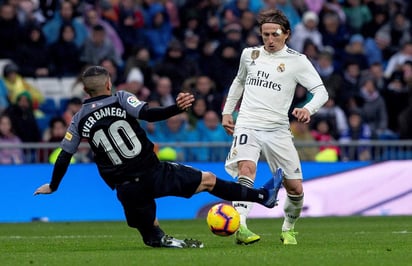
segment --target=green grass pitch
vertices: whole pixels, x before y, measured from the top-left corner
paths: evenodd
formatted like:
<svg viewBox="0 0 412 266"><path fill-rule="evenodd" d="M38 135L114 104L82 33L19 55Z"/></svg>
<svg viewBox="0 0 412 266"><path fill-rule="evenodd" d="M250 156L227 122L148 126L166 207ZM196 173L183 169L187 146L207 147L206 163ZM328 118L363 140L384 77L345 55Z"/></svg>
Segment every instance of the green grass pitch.
<svg viewBox="0 0 412 266"><path fill-rule="evenodd" d="M161 266L174 265L205 265L209 266L230 265L246 265L250 266L275 265L412 265L412 216L347 217L301 218L295 228L298 233L298 246L282 246L278 237L282 219L250 219L248 225L252 230L261 235L261 241L249 246L241 246L234 244L234 237L221 237L213 235L208 229L204 219L176 221L161 221L162 228L169 234L179 238L192 237L202 240L206 246L202 249L169 249L151 248L144 245L136 230L128 227L125 222L91 222L43 223L39 222L27 223L8 223L0 224L0 265L100 265L157 265Z"/></svg>

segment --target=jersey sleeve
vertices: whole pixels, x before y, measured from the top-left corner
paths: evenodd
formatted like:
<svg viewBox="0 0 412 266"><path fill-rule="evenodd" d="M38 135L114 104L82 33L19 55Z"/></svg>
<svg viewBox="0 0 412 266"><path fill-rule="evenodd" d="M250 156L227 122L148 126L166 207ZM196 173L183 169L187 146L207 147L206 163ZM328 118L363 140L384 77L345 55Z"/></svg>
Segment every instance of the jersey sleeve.
<svg viewBox="0 0 412 266"><path fill-rule="evenodd" d="M146 102L142 101L141 101L134 95L128 92L124 91L118 91L120 92L115 93L119 100L119 104L125 109L128 114L138 119L140 110L142 109Z"/></svg>
<svg viewBox="0 0 412 266"><path fill-rule="evenodd" d="M76 152L81 140L81 139L80 135L78 131L79 113L77 113L73 118L60 145L63 150L71 154L73 154Z"/></svg>
<svg viewBox="0 0 412 266"><path fill-rule="evenodd" d="M301 85L305 87L309 92L313 94L312 99L303 107L307 109L312 116L315 113L325 104L329 97L326 89L320 76L310 61L306 57L302 57L301 64L299 64L301 68L297 73L297 82Z"/></svg>
<svg viewBox="0 0 412 266"><path fill-rule="evenodd" d="M235 109L238 102L241 97L242 97L244 89L244 84L246 79L247 73L247 68L245 63L246 53L247 49L244 49L241 56L240 61L239 68L237 74L232 83L230 87L222 113L223 115L226 114L232 114Z"/></svg>

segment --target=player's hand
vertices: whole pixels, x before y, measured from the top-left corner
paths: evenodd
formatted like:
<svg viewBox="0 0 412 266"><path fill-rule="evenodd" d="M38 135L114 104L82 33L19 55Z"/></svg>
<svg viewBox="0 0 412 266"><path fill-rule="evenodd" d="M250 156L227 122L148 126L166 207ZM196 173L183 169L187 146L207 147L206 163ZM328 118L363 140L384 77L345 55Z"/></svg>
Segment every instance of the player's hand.
<svg viewBox="0 0 412 266"><path fill-rule="evenodd" d="M36 189L36 190L33 195L46 194L51 194L53 192L50 187L48 183L46 184L45 184Z"/></svg>
<svg viewBox="0 0 412 266"><path fill-rule="evenodd" d="M191 107L193 102L194 102L195 98L194 98L193 94L189 93L179 93L176 99L176 101L178 108L182 110L186 110Z"/></svg>
<svg viewBox="0 0 412 266"><path fill-rule="evenodd" d="M292 115L296 117L298 121L303 123L308 124L311 120L309 111L305 108L294 108Z"/></svg>
<svg viewBox="0 0 412 266"><path fill-rule="evenodd" d="M232 135L233 135L235 126L232 115L228 114L224 114L222 117L222 125L227 133L227 134Z"/></svg>

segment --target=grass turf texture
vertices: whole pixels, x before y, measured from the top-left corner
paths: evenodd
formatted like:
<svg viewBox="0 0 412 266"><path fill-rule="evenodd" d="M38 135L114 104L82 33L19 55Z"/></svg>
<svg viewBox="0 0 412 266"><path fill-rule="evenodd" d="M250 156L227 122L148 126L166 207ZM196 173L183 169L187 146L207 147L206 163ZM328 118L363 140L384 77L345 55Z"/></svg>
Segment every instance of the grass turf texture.
<svg viewBox="0 0 412 266"><path fill-rule="evenodd" d="M205 219L177 221L161 221L161 225L166 232L178 238L192 237L202 240L206 247L202 249L162 249L146 247L135 230L128 227L124 222L27 223L8 223L0 224L0 265L7 265L155 265L238 265L256 266L261 265L412 265L412 216L394 217L385 216L381 217L349 217L301 218L295 230L299 232L297 246L283 246L278 238L282 219L249 219L248 226L262 237L258 243L247 246L234 245L234 236L226 237L215 236L208 229Z"/></svg>

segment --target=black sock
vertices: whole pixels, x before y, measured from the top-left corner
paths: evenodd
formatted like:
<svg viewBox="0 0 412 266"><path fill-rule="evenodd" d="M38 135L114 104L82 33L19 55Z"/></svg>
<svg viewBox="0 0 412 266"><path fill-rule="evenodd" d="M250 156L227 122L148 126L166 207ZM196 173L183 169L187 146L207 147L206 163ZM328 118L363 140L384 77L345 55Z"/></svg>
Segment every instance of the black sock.
<svg viewBox="0 0 412 266"><path fill-rule="evenodd" d="M233 182L227 181L221 180L223 179L216 178L216 183L213 190L210 193L222 199L230 201L249 201L253 202L262 203L265 199L266 201L267 193L264 189L257 189L249 188L243 185Z"/></svg>

